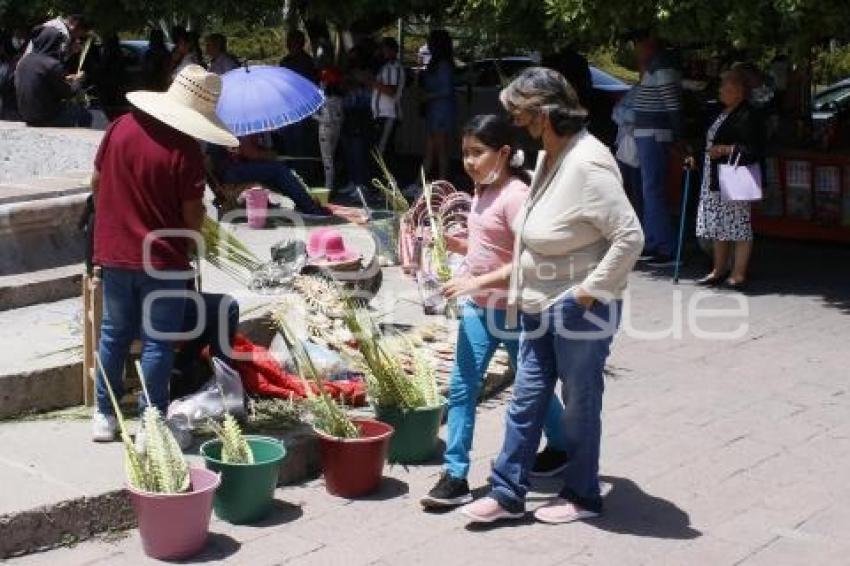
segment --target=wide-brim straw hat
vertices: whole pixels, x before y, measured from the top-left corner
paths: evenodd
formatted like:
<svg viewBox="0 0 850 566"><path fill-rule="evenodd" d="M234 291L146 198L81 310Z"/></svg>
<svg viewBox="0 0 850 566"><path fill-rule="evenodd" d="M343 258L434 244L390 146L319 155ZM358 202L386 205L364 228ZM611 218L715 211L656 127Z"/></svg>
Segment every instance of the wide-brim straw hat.
<svg viewBox="0 0 850 566"><path fill-rule="evenodd" d="M230 147L238 147L239 141L216 114L215 110L222 87L221 78L217 75L206 71L202 66L192 64L183 68L174 79L167 92L137 91L127 93L126 97L130 103L147 114L177 130L200 140L219 145Z"/></svg>

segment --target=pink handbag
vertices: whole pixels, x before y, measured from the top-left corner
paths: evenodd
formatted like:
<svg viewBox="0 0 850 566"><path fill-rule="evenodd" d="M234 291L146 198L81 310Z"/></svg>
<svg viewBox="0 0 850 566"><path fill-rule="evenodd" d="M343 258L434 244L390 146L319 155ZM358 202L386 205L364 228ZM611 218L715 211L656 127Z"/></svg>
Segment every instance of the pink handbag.
<svg viewBox="0 0 850 566"><path fill-rule="evenodd" d="M718 168L718 179L722 201L757 201L763 199L762 186L762 178L760 166L756 163L748 165L739 165L740 152L733 163L720 164Z"/></svg>

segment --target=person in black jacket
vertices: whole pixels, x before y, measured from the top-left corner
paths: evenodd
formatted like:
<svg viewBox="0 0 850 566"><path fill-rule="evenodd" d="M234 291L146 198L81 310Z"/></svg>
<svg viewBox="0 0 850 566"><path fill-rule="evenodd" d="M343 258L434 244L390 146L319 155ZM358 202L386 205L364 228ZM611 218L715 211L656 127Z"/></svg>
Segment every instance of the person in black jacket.
<svg viewBox="0 0 850 566"><path fill-rule="evenodd" d="M81 89L83 74L71 75L66 76L60 57L64 38L61 32L48 26L43 26L33 40L33 50L21 59L15 72L15 85L18 110L23 120L30 126L50 126L61 127L90 126L92 116L83 108L71 100Z"/></svg>
<svg viewBox="0 0 850 566"><path fill-rule="evenodd" d="M722 284L729 288L741 290L747 282L747 271L753 243L753 234L751 222L751 203L747 201L725 201L720 197L719 168L721 164L736 163L741 166L758 165L763 155L763 125L758 111L748 101L754 79L744 66L736 65L723 74L719 94L724 109L708 130L696 230L697 236L713 240L714 265L711 272L696 282L701 285L712 286ZM734 257L731 273L727 271L730 257L734 250Z"/></svg>

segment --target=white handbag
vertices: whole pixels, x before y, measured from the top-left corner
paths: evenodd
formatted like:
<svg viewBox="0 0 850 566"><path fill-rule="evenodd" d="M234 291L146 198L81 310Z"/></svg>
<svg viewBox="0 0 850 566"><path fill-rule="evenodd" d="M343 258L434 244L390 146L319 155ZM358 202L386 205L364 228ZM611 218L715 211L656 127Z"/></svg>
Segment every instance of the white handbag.
<svg viewBox="0 0 850 566"><path fill-rule="evenodd" d="M763 199L761 170L759 164L743 165L738 164L740 153L738 153L734 163L728 163L718 165L718 179L722 201L757 201Z"/></svg>

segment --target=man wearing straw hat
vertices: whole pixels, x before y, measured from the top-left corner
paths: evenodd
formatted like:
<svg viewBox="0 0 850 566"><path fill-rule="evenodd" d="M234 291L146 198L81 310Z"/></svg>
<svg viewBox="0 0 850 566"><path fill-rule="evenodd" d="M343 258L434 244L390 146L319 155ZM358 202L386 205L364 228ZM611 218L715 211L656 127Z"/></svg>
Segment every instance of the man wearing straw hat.
<svg viewBox="0 0 850 566"><path fill-rule="evenodd" d="M104 310L99 351L101 363L96 384L97 406L93 419L93 440L113 441L116 431L116 421L104 381L106 377L119 399L124 391L122 373L131 342L140 335L143 342L141 364L150 401L165 414L169 399L169 383L174 357L173 344L169 336L182 330L188 295L187 288L192 275L189 259L193 237L200 230L204 216L205 168L199 140L231 147L238 146L238 141L214 113L221 90L221 78L197 65L189 65L178 74L166 93L139 91L126 94L135 109L115 121L106 132L96 157L92 185L95 201L94 263L103 269Z"/></svg>

